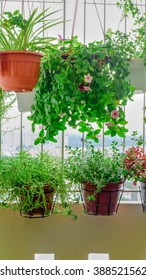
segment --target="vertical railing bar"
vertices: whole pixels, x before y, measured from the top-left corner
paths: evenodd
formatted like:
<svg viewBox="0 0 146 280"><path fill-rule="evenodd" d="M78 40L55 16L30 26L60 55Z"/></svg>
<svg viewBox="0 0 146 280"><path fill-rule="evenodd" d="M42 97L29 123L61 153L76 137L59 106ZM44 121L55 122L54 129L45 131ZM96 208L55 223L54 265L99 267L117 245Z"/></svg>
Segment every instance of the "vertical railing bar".
<svg viewBox="0 0 146 280"><path fill-rule="evenodd" d="M41 143L41 153L43 153L44 147L43 143ZM43 12L45 9L45 1L43 0ZM43 31L43 38L45 36L44 32L44 28ZM43 27L44 25L44 20L43 22ZM40 4L41 4L41 3L40 2Z"/></svg>
<svg viewBox="0 0 146 280"><path fill-rule="evenodd" d="M83 42L85 45L86 41L86 0L84 2L84 24L83 37Z"/></svg>
<svg viewBox="0 0 146 280"><path fill-rule="evenodd" d="M124 27L124 33L127 34L127 19L125 16ZM125 150L125 146L126 140L127 139L123 138L123 153ZM126 113L126 109L124 105L124 115Z"/></svg>
<svg viewBox="0 0 146 280"><path fill-rule="evenodd" d="M145 91L143 94L143 142L144 140L143 146L143 150L145 154L145 105L146 107L145 100Z"/></svg>
<svg viewBox="0 0 146 280"><path fill-rule="evenodd" d="M22 0L22 6L21 8L22 12L23 17L24 15L24 0Z"/></svg>
<svg viewBox="0 0 146 280"><path fill-rule="evenodd" d="M145 154L145 105L146 107L145 100L145 94L146 94L144 91L143 96L143 139L144 141L143 146L143 150ZM145 1L145 24L146 22L146 0ZM146 27L145 29L145 38L146 36Z"/></svg>
<svg viewBox="0 0 146 280"><path fill-rule="evenodd" d="M2 97L0 97L0 157L1 159L2 151L2 107L1 109L2 105L1 102L2 98L1 100ZM3 6L1 1L1 7L0 5L1 11L1 18L2 16L2 10Z"/></svg>
<svg viewBox="0 0 146 280"><path fill-rule="evenodd" d="M105 39L106 27L106 0L104 0L104 16L103 29L104 35L103 33L104 38L102 39L104 39L104 43L105 43Z"/></svg>
<svg viewBox="0 0 146 280"><path fill-rule="evenodd" d="M66 18L66 0L63 0L63 22L64 20L63 25L63 39L65 39L66 33L66 26L65 22Z"/></svg>
<svg viewBox="0 0 146 280"><path fill-rule="evenodd" d="M63 22L64 20L63 25L63 39L65 39L66 35L66 26L65 22L66 18L66 0L63 0ZM62 132L62 142L61 149L61 153L62 163L64 161L65 147L65 143L64 138L65 140L65 134L63 130Z"/></svg>
<svg viewBox="0 0 146 280"><path fill-rule="evenodd" d="M86 44L86 0L84 2L84 24L83 27L84 25L83 32L83 43ZM84 154L85 144L84 139L85 141L85 135L83 131L81 140L82 142L82 157Z"/></svg>
<svg viewBox="0 0 146 280"><path fill-rule="evenodd" d="M20 112L20 149L21 153L23 149L23 114L24 113Z"/></svg>
<svg viewBox="0 0 146 280"><path fill-rule="evenodd" d="M23 123L23 114L24 113L20 112L20 152L22 152L23 148L23 127L22 129ZM21 9L22 14L24 17L24 0L22 0L22 4Z"/></svg>
<svg viewBox="0 0 146 280"><path fill-rule="evenodd" d="M0 159L2 155L2 111L1 113L2 109L1 98L0 99Z"/></svg>
<svg viewBox="0 0 146 280"><path fill-rule="evenodd" d="M104 0L104 15L103 30L103 41L105 44L105 40L106 26L106 0ZM102 151L104 155L105 141L105 135L104 137L105 127L103 123L102 134Z"/></svg>

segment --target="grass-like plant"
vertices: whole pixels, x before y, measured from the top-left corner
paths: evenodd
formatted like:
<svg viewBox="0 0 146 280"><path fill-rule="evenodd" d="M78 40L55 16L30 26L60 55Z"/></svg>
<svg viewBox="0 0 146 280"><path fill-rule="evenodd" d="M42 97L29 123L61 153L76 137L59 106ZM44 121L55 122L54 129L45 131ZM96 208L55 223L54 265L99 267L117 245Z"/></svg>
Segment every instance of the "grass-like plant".
<svg viewBox="0 0 146 280"><path fill-rule="evenodd" d="M50 28L58 24L62 23L61 17L54 20L53 15L60 11L49 12L49 8L39 13L37 7L30 15L26 20L23 15L17 10L12 13L10 12L4 12L0 20L0 51L14 50L18 50L39 51L44 52L48 51L50 43L56 39L50 36L44 36L45 32L49 32Z"/></svg>
<svg viewBox="0 0 146 280"><path fill-rule="evenodd" d="M75 216L71 210L71 206L68 199L68 188L66 183L64 179L62 161L60 157L53 156L46 152L40 154L33 157L27 151L23 151L11 157L5 156L0 159L0 193L1 205L5 207L10 208L14 210L19 211L27 215L30 215L31 211L36 210L41 208L45 216L49 215L50 213L48 206L48 200L45 195L44 189L53 192L57 200L55 204L54 212L62 212L68 215L72 215L75 219Z"/></svg>

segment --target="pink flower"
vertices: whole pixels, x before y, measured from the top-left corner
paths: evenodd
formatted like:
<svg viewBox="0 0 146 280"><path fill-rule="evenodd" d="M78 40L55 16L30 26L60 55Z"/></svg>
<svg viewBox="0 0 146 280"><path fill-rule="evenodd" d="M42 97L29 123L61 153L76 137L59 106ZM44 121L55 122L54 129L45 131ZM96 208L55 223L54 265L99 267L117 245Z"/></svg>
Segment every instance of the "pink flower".
<svg viewBox="0 0 146 280"><path fill-rule="evenodd" d="M63 39L62 35L58 34L58 36L59 40L63 40Z"/></svg>
<svg viewBox="0 0 146 280"><path fill-rule="evenodd" d="M117 119L118 118L120 114L119 115L119 111L115 110L111 111L111 117L115 119Z"/></svg>
<svg viewBox="0 0 146 280"><path fill-rule="evenodd" d="M85 91L92 91L92 89L88 86L84 86Z"/></svg>
<svg viewBox="0 0 146 280"><path fill-rule="evenodd" d="M104 124L108 127L109 126L113 126L113 124L109 122L108 122Z"/></svg>
<svg viewBox="0 0 146 280"><path fill-rule="evenodd" d="M84 76L84 81L88 83L91 83L93 78L90 74L88 74Z"/></svg>

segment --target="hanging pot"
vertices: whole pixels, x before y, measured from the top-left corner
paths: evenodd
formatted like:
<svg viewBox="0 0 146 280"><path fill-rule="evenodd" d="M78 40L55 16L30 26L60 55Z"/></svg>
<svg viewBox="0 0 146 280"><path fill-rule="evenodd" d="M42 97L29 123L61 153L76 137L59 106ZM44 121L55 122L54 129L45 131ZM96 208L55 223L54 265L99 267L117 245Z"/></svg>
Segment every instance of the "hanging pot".
<svg viewBox="0 0 146 280"><path fill-rule="evenodd" d="M113 215L117 213L118 208L121 197L123 190L123 182L114 183L113 181L113 183L109 183L101 190L102 191L97 193L97 189L95 185L88 183L84 183L83 186L83 198L85 210L87 214L94 215L109 215ZM89 196L93 195L94 196L94 200L91 200L90 201Z"/></svg>
<svg viewBox="0 0 146 280"><path fill-rule="evenodd" d="M29 112L31 111L31 107L34 103L35 95L35 90L34 90L30 92L16 92L17 104L19 112Z"/></svg>
<svg viewBox="0 0 146 280"><path fill-rule="evenodd" d="M144 64L144 60L140 58L135 58L137 59L131 59L131 61L129 63L129 69L130 75L129 73L129 78L131 85L135 87L137 91L141 91L146 92L146 66Z"/></svg>
<svg viewBox="0 0 146 280"><path fill-rule="evenodd" d="M143 210L143 212L146 212L146 182L140 182L140 188L141 198Z"/></svg>
<svg viewBox="0 0 146 280"><path fill-rule="evenodd" d="M0 87L5 91L9 91L7 92L13 91L18 92L27 91L32 91L38 81L40 68L40 65L42 54L34 52L22 51L1 51L0 54Z"/></svg>

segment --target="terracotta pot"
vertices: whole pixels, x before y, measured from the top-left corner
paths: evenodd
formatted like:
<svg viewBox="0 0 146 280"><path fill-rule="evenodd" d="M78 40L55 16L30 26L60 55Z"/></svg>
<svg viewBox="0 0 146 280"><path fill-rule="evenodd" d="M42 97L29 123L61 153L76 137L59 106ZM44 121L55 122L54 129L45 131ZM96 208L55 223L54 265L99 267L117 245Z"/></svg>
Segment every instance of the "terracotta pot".
<svg viewBox="0 0 146 280"><path fill-rule="evenodd" d="M32 91L38 81L40 68L40 65L42 54L36 53L37 52L19 51L3 51L5 52L0 52L0 87L5 91L16 91L14 92Z"/></svg>
<svg viewBox="0 0 146 280"><path fill-rule="evenodd" d="M32 218L37 218L46 217L50 215L52 213L53 209L53 204L54 190L48 186L46 185L42 188L44 189L44 193L46 201L46 208L42 206L35 208L30 211L26 212L25 211L21 211L20 213L23 217ZM36 201L41 204L42 200L43 202L43 197L41 196L40 195L39 199L37 195L34 195L33 200L33 202L37 202ZM21 204L26 203L24 195L22 195L20 199L21 200ZM26 187L28 191L29 191L29 187Z"/></svg>
<svg viewBox="0 0 146 280"><path fill-rule="evenodd" d="M83 199L86 212L87 213L91 215L112 215L116 214L118 209L119 203L123 190L123 182L120 182L116 183L109 183L103 188L101 192L97 193L97 189L96 186L89 183L84 183L83 186ZM88 197L92 195L94 195L95 200L88 200Z"/></svg>

